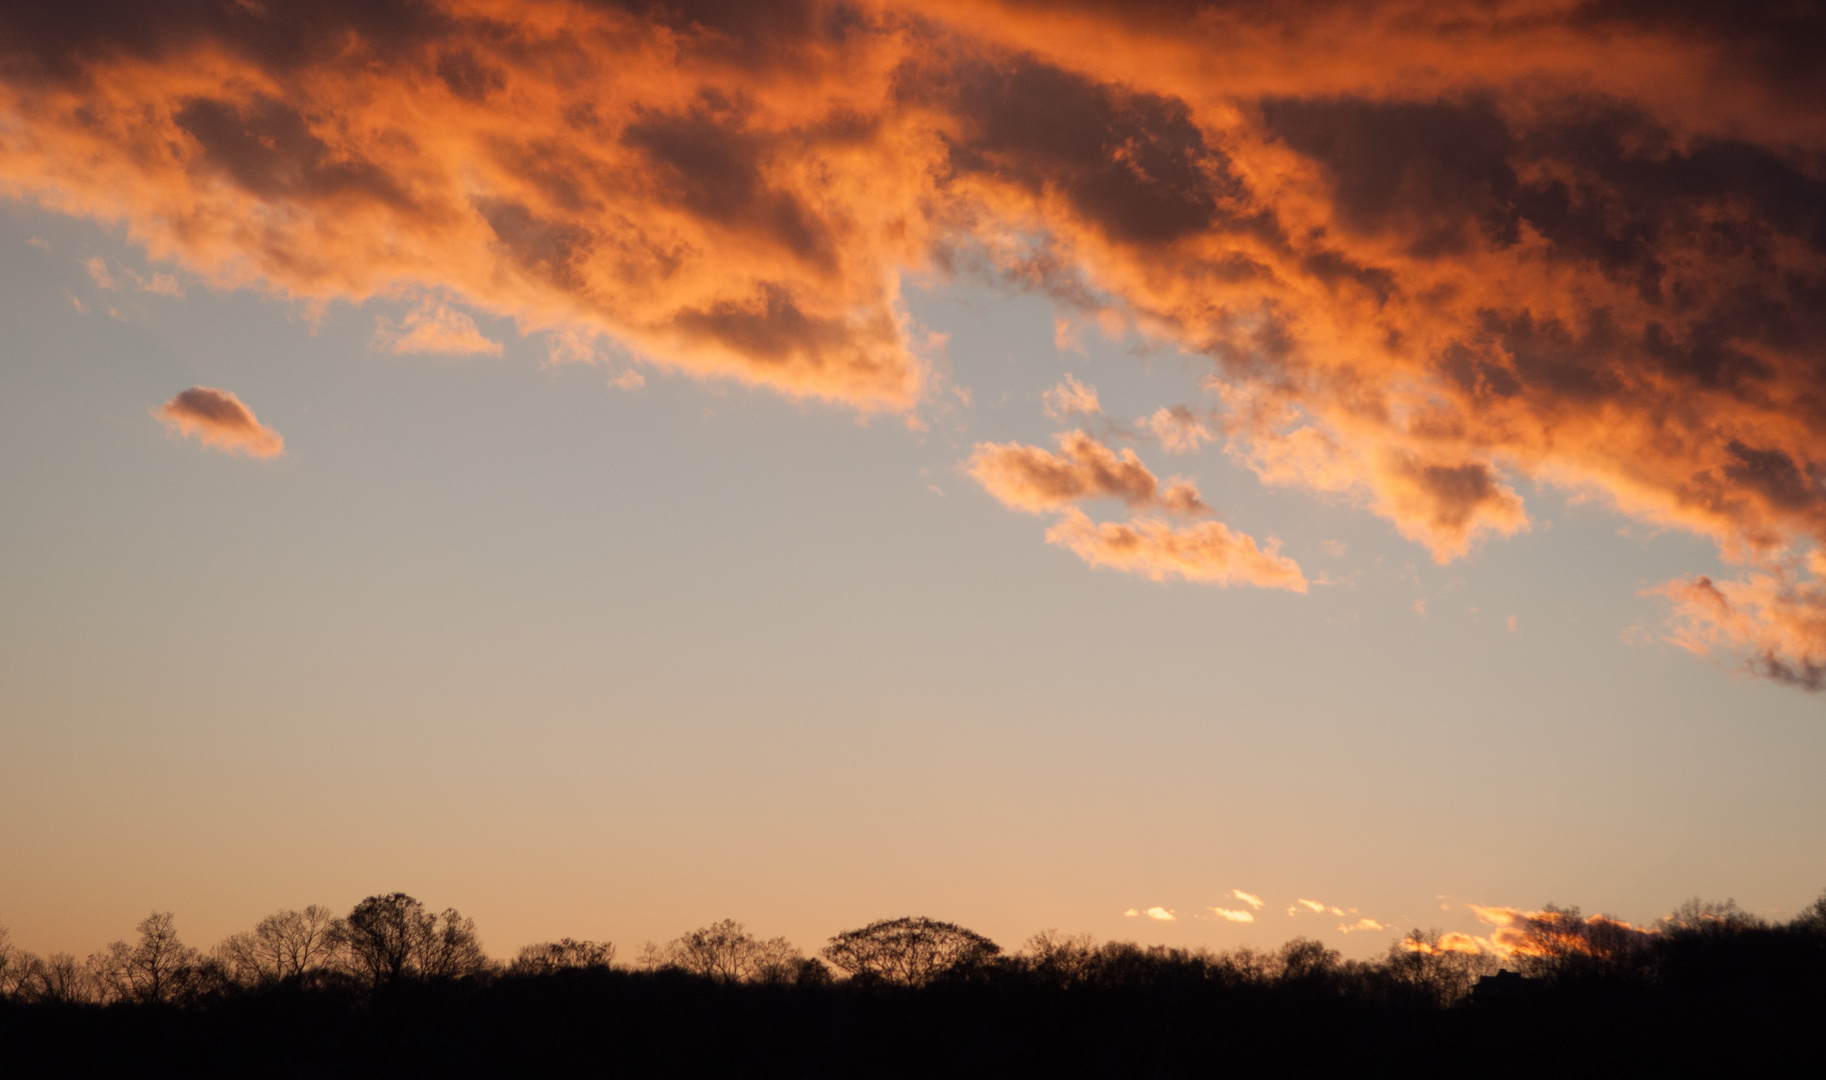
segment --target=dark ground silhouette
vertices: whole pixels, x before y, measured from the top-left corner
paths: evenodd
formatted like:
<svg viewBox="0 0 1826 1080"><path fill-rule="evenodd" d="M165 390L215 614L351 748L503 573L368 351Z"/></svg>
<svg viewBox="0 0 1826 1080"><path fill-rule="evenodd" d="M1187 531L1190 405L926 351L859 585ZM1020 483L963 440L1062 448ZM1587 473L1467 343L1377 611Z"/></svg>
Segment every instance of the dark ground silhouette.
<svg viewBox="0 0 1826 1080"><path fill-rule="evenodd" d="M609 944L568 940L526 947L511 965L487 961L469 920L398 894L368 898L343 920L317 909L277 914L205 956L179 943L168 914L145 920L138 944L117 943L79 965L66 956L42 960L0 947L0 1074L21 1076L322 1077L1273 1077L1295 1075L1434 1077L1826 1075L1826 897L1790 924L1769 924L1727 905L1690 904L1650 929L1551 907L1518 920L1507 956L1458 951L1436 933L1410 933L1378 961L1347 961L1317 941L1294 940L1275 953L1189 951L1039 934L1012 956L965 928L918 917L887 920L833 937L824 962L726 921L644 950L636 968L615 967ZM1479 984L1500 962L1509 972Z"/></svg>

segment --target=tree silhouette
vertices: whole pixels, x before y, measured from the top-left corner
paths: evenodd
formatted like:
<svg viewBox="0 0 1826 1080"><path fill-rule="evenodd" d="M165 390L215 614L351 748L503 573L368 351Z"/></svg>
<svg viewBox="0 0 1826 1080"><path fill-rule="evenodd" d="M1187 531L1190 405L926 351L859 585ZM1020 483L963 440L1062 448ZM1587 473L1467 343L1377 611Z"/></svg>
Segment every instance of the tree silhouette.
<svg viewBox="0 0 1826 1080"><path fill-rule="evenodd" d="M1790 925L1797 929L1816 934L1826 935L1826 891L1821 896L1799 914Z"/></svg>
<svg viewBox="0 0 1826 1080"><path fill-rule="evenodd" d="M726 919L709 926L690 931L667 945L659 955L659 964L726 982L755 981L792 981L795 977L802 957L798 949L782 937L764 941L747 932L743 924Z"/></svg>
<svg viewBox="0 0 1826 1080"><path fill-rule="evenodd" d="M472 921L451 908L433 916L421 902L403 892L369 897L358 903L338 928L337 939L348 949L353 970L376 987L410 976L430 978L458 978L479 973L488 966Z"/></svg>
<svg viewBox="0 0 1826 1080"><path fill-rule="evenodd" d="M174 1000L193 978L201 958L197 951L183 944L177 935L171 912L154 912L135 926L141 935L138 942L130 947L125 941L116 941L90 959L90 969L99 982L104 996L113 1000L127 1000L145 1003L165 1003Z"/></svg>
<svg viewBox="0 0 1826 1080"><path fill-rule="evenodd" d="M1438 929L1421 930L1416 928L1403 938L1391 944L1385 962L1387 971L1397 982L1411 987L1426 999L1442 1006L1457 1002L1469 994L1479 978L1494 973L1499 965L1496 957L1475 947L1459 948L1448 943Z"/></svg>
<svg viewBox="0 0 1826 1080"><path fill-rule="evenodd" d="M861 929L846 931L834 936L822 953L831 964L854 977L920 987L946 975L978 969L1000 955L1000 947L982 935L956 925L923 917L905 917L876 921Z"/></svg>
<svg viewBox="0 0 1826 1080"><path fill-rule="evenodd" d="M340 922L329 910L312 904L301 911L289 910L266 916L252 931L233 935L217 947L217 957L235 981L244 984L262 984L300 977L333 966L343 937Z"/></svg>
<svg viewBox="0 0 1826 1080"><path fill-rule="evenodd" d="M533 944L522 947L509 969L516 974L549 974L556 971L575 968L607 968L611 966L615 955L614 944L606 942L580 941L564 937L558 941Z"/></svg>

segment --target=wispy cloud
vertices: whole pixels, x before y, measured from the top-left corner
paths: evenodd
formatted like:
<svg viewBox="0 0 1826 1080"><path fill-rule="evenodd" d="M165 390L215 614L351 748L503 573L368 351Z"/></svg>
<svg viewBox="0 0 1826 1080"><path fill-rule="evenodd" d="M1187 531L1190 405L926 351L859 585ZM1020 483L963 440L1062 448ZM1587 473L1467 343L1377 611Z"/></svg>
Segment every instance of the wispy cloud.
<svg viewBox="0 0 1826 1080"><path fill-rule="evenodd" d="M1233 531L1218 521L1178 527L1162 520L1143 517L1124 523L1097 523L1073 507L1046 534L1047 541L1069 549L1089 564L1140 574L1158 582L1175 577L1190 581L1224 585L1245 584L1304 593L1309 587L1297 563L1279 553L1276 540L1260 545L1253 537Z"/></svg>
<svg viewBox="0 0 1826 1080"><path fill-rule="evenodd" d="M1149 416L1141 419L1138 424L1159 439L1164 449L1173 454L1186 454L1196 452L1203 443L1215 441L1216 437L1207 425L1187 406L1178 405L1159 409Z"/></svg>
<svg viewBox="0 0 1826 1080"><path fill-rule="evenodd" d="M254 413L233 392L202 386L196 386L180 392L158 409L155 414L174 432L184 437L195 438L205 446L259 458L276 457L284 453L284 440L277 432L259 422Z"/></svg>
<svg viewBox="0 0 1826 1080"><path fill-rule="evenodd" d="M1264 902L1260 897L1236 888L1231 894L1236 898L1250 905L1251 908L1259 910L1264 906Z"/></svg>
<svg viewBox="0 0 1826 1080"><path fill-rule="evenodd" d="M1046 414L1056 420L1063 422L1076 414L1095 416L1101 412L1101 404L1095 388L1082 383L1068 372L1063 381L1042 395L1043 403Z"/></svg>
<svg viewBox="0 0 1826 1080"><path fill-rule="evenodd" d="M418 353L502 355L504 346L480 333L471 316L444 303L426 300L407 312L397 320L380 319L371 344L374 349L397 354Z"/></svg>
<svg viewBox="0 0 1826 1080"><path fill-rule="evenodd" d="M1212 911L1218 918L1229 921L1243 923L1252 923L1256 920L1254 914L1248 910L1234 909L1228 909L1220 907L1211 907Z"/></svg>

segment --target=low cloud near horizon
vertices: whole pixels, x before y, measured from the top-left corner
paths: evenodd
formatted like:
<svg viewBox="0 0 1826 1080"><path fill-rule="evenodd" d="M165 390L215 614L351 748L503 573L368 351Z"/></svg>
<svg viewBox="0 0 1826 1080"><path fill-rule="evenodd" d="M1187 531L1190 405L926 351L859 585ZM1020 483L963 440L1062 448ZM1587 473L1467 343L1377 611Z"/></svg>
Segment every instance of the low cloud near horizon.
<svg viewBox="0 0 1826 1080"><path fill-rule="evenodd" d="M602 336L651 365L914 419L949 379L899 297L907 274L979 271L1052 297L1077 321L1115 326L1201 358L1208 399L1160 402L1145 426L1168 452L1191 455L1206 443L1262 480L1361 505L1445 564L1534 526L1524 492L1544 485L1714 542L1732 574L1650 583L1646 599L1671 613L1662 638L1805 690L1826 679L1826 64L1826 17L1810 5L1658 5L1604 1L1232 5L806 0L766 5L410 0L153 5L98 0L0 10L0 191L67 213L124 223L151 254L219 286L261 285L306 298L355 300L420 291L515 321L525 332ZM1307 586L1293 561L1224 522L1094 521L1062 487L1022 502L1013 481L995 491L1012 505L1061 515L1046 537L1092 563L1160 579ZM383 331L379 349L491 353L498 347L448 304ZM987 442L1000 477L1078 477L1102 458ZM283 444L268 428L225 426L199 412L174 422L209 445L272 457ZM1170 488L1148 490L1123 454L1103 446L1121 468L1093 491L1171 515ZM1075 390L1046 401L1058 418L1098 407Z"/></svg>
<svg viewBox="0 0 1826 1080"><path fill-rule="evenodd" d="M254 413L232 392L204 386L194 386L177 394L154 413L171 430L183 437L196 439L206 447L258 458L272 458L284 454L284 439L279 433L259 422Z"/></svg>

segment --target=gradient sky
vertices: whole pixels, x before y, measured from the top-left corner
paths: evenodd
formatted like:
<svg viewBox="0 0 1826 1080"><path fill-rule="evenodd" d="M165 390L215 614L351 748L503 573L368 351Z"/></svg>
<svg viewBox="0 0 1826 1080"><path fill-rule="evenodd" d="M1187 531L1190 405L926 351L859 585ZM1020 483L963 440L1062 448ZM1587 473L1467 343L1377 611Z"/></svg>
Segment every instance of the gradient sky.
<svg viewBox="0 0 1826 1080"><path fill-rule="evenodd" d="M727 916L812 950L838 930L909 912L958 921L1012 947L1041 927L1189 946L1273 945L1301 933L1364 956L1413 925L1478 930L1470 905L1578 904L1644 923L1694 894L1792 914L1826 887L1826 558L1826 97L1807 14L1601 3L1192 5L602 5L555 2L195 3L24 8L0 16L0 920L27 949L89 953L156 907L203 946L276 910L400 889L475 917L491 953L566 934L636 947Z"/></svg>

